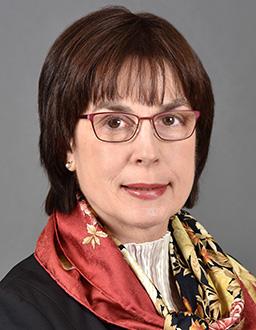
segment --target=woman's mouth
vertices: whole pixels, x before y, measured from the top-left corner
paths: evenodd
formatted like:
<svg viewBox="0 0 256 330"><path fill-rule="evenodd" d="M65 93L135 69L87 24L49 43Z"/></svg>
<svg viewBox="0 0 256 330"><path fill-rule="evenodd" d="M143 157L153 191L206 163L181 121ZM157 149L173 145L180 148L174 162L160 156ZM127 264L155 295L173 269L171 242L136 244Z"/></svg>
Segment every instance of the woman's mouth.
<svg viewBox="0 0 256 330"><path fill-rule="evenodd" d="M134 184L122 185L122 188L128 193L132 196L143 200L153 200L158 198L164 194L168 186L168 184L153 184L138 183Z"/></svg>

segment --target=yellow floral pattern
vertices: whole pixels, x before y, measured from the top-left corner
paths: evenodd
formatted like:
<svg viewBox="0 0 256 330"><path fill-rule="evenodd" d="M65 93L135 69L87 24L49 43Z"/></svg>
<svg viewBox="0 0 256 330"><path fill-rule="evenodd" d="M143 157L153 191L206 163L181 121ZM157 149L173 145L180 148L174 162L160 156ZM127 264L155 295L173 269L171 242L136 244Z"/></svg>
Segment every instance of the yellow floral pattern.
<svg viewBox="0 0 256 330"><path fill-rule="evenodd" d="M100 238L106 238L108 235L104 232L100 230L98 232L96 226L97 225L87 224L87 231L89 235L83 239L82 244L91 244L93 248L94 250L96 246L96 245L100 245Z"/></svg>

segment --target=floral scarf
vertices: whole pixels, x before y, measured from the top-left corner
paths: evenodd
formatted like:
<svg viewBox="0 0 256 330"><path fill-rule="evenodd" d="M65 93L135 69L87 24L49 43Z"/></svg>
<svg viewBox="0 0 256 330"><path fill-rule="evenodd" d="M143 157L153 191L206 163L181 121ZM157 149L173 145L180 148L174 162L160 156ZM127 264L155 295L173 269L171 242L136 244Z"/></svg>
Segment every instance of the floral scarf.
<svg viewBox="0 0 256 330"><path fill-rule="evenodd" d="M168 310L167 306L162 298L161 294L122 244L112 237L108 233L100 223L100 220L84 199L80 198L74 211L69 216L57 212L52 215L38 240L35 252L35 257L41 265L50 275L67 293L101 319L106 322L114 324L127 329L140 330L195 330L208 329L213 330L236 329L251 330L256 329L256 278L232 257L224 253L211 235L186 211L182 210L170 219L169 226L170 235L169 250L169 260L175 287L184 306L183 311Z"/></svg>

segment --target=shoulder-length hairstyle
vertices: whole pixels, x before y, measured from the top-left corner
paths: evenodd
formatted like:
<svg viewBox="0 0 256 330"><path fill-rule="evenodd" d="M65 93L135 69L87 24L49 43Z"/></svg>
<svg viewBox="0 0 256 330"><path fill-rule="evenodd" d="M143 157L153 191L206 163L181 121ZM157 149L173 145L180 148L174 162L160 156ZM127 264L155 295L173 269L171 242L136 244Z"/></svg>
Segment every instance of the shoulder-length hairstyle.
<svg viewBox="0 0 256 330"><path fill-rule="evenodd" d="M164 19L149 13L133 13L124 7L112 6L94 12L76 21L59 36L50 49L43 65L39 81L39 115L41 132L39 142L41 164L46 170L50 184L50 188L45 203L45 212L50 215L55 211L70 213L76 205L76 194L79 189L76 174L66 169L67 153L70 149L70 142L74 136L74 132L80 114L84 112L90 103L95 104L103 100L113 100L118 98L118 76L125 63L130 63L129 68L130 72L136 67L136 77L140 83L136 95L137 101L149 105L162 104L165 90L165 75L166 65L170 68L177 85L181 87L183 95L189 102L192 108L201 111L196 130L196 165L194 183L190 194L184 206L192 209L198 197L198 181L207 159L213 120L214 106L214 100L210 80L198 57L183 36L168 22ZM132 92L129 81L134 74L128 74L126 88L124 96L130 96ZM149 72L150 80L143 84L144 78Z"/></svg>

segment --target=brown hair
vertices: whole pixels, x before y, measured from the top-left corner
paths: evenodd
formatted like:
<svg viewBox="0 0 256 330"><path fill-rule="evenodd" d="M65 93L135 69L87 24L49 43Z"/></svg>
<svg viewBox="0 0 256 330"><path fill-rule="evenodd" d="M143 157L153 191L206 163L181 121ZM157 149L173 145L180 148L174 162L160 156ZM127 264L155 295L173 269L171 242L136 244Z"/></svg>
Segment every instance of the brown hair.
<svg viewBox="0 0 256 330"><path fill-rule="evenodd" d="M149 13L133 13L123 7L111 6L92 13L76 21L61 34L54 43L47 56L42 69L39 81L39 113L41 133L39 143L41 163L46 170L50 183L50 189L46 199L45 206L46 213L50 214L57 210L64 213L71 213L76 203L76 193L79 189L75 173L69 172L65 167L67 151L70 151L70 142L74 135L74 131L80 114L85 110L90 102L95 104L102 100L119 98L117 82L119 73L125 63L129 63L130 72L136 63L137 77L141 82L137 96L138 101L150 105L162 103L165 89L165 71L166 65L170 67L177 83L182 89L183 94L193 108L201 111L196 131L197 143L196 169L194 183L190 194L184 206L190 209L195 204L198 194L198 181L207 159L213 120L214 102L210 80L199 59L182 35L168 22L162 18ZM143 76L145 72L145 62L150 71L150 81L143 85ZM128 76L125 96L131 95L129 80ZM159 71L162 83L161 93L159 97Z"/></svg>

